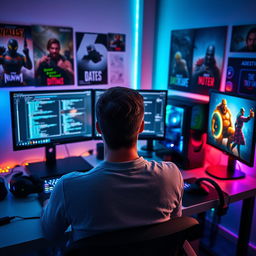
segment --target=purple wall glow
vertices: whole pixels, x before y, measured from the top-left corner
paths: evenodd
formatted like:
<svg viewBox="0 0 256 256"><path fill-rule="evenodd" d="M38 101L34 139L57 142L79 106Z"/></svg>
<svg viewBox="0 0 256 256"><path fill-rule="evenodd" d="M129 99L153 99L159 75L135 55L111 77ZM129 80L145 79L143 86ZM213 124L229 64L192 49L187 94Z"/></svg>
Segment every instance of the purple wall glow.
<svg viewBox="0 0 256 256"><path fill-rule="evenodd" d="M113 0L109 1L101 0L73 1L69 0L65 1L58 0L53 2L48 0L41 2L37 2L30 0L23 2L17 0L11 1L4 0L1 4L1 18L0 22L8 24L41 25L64 26L73 27L74 32L115 33L121 33L126 34L125 71L125 86L130 87L131 81L131 70L132 60L131 47L133 39L132 28L132 19L134 10L130 2L126 0ZM11 120L10 116L9 95L9 91L20 90L39 90L33 87L14 88L0 88L0 108L1 112L0 119L0 168L9 165L20 164L26 161L39 161L44 159L44 149L40 148L13 152L12 147ZM79 155L88 150L95 148L95 141L88 141L79 143L67 144L68 150L66 150L65 145L57 146L57 157L62 158L67 156L69 150L70 155ZM54 86L50 89L71 89L94 88L108 88L110 85L92 86L77 86L75 76L75 86ZM47 89L48 91L49 87L42 87L42 90ZM76 64L75 66L75 74L76 72Z"/></svg>
<svg viewBox="0 0 256 256"><path fill-rule="evenodd" d="M156 17L156 26L155 45L154 58L153 81L153 88L158 89L167 89L168 70L170 45L170 31L176 29L184 29L227 25L229 28L228 39L226 45L227 49L226 52L229 52L231 27L232 25L255 24L255 17L256 7L255 0L239 0L235 1L227 0L226 1L220 0L212 1L196 0L192 1L188 0L171 1L167 0L159 0ZM235 204L230 207L228 215L223 217L222 225L229 229L234 233L238 233L238 226L240 214L240 204ZM213 164L221 160L223 164L227 162L226 156L213 148L209 146L209 151L207 152L208 158ZM173 95L180 95L205 100L207 100L207 96L203 96L170 90L169 93ZM241 169L248 175L256 176L256 172L255 168L256 164L256 158L254 162L254 167L249 167L240 163ZM256 210L254 210L254 218L252 226L251 241L256 245ZM240 57L238 53L229 53L228 57ZM222 91L224 88L224 83L226 74L223 71L222 82ZM226 70L227 62L227 55L224 64L224 71ZM249 54L244 54L243 56L249 57Z"/></svg>

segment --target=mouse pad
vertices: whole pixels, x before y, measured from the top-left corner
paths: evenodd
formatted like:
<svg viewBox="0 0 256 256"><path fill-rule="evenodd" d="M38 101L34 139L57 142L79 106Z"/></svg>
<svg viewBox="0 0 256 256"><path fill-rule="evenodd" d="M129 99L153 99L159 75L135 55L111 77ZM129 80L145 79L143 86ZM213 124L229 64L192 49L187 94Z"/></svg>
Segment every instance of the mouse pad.
<svg viewBox="0 0 256 256"><path fill-rule="evenodd" d="M204 182L204 184L209 190L209 194L205 195L195 194L191 194L185 191L184 192L182 201L182 205L185 207L189 207L189 206L202 203L208 201L218 199L218 194L214 187L210 185L207 184L209 184L208 182ZM188 178L190 179L185 179L184 182L189 183L194 183L196 180L196 178ZM224 191L224 197L228 197L228 196Z"/></svg>

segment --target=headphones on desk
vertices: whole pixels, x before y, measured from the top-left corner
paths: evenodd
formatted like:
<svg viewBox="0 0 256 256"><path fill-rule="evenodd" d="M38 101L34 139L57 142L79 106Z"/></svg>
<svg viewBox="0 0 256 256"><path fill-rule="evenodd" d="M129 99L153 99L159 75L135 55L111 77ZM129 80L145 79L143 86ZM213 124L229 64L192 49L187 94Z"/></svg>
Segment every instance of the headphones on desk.
<svg viewBox="0 0 256 256"><path fill-rule="evenodd" d="M210 183L215 189L218 195L219 201L218 205L216 209L216 213L218 216L222 216L226 214L228 210L228 204L225 203L225 195L218 183L213 180L209 178L200 178L195 181L196 184L197 182L198 186L201 182L206 181Z"/></svg>
<svg viewBox="0 0 256 256"><path fill-rule="evenodd" d="M225 202L225 195L224 193L218 184L218 183L213 180L209 178L199 178L194 182L199 185L201 182L206 181L210 183L215 189L218 195L219 201L218 205L216 209L216 213L218 216L222 216L226 214L228 210L228 206Z"/></svg>
<svg viewBox="0 0 256 256"><path fill-rule="evenodd" d="M23 198L30 194L35 193L39 193L43 192L43 187L44 183L43 182L40 178L33 176L26 176L21 172L17 172L19 173L14 174L11 179L10 182L10 191L15 197L19 198Z"/></svg>

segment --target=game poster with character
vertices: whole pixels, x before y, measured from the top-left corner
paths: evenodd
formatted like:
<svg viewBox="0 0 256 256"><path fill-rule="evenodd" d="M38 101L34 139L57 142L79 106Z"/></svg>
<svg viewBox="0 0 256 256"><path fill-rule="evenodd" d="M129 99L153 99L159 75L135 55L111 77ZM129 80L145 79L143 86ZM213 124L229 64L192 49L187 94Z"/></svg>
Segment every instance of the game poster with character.
<svg viewBox="0 0 256 256"><path fill-rule="evenodd" d="M221 27L217 27L197 29L195 33L194 49L193 54L193 62L191 82L191 91L195 93L206 94L206 96L209 92L209 89L214 89L219 90L221 81L221 76L223 68L223 64L227 32L227 26L223 26Z"/></svg>
<svg viewBox="0 0 256 256"><path fill-rule="evenodd" d="M241 52L256 53L256 24L253 24L249 25L245 25L233 26L232 29L232 35L230 47L230 52Z"/></svg>
<svg viewBox="0 0 256 256"><path fill-rule="evenodd" d="M192 66L192 57L194 41L194 34L195 30L191 29L187 29L185 30L176 30L172 31L171 36L171 44L169 72L169 80L168 84L170 89L176 89L181 90L190 91L190 81Z"/></svg>
<svg viewBox="0 0 256 256"><path fill-rule="evenodd" d="M125 34L109 33L108 34L108 49L109 51L113 51L124 52L125 50Z"/></svg>
<svg viewBox="0 0 256 256"><path fill-rule="evenodd" d="M53 86L74 85L74 74L73 51L73 29L69 27L57 27L40 25L32 26L32 34L34 49L35 77L37 86Z"/></svg>
<svg viewBox="0 0 256 256"><path fill-rule="evenodd" d="M34 70L32 61L33 59L33 46L31 34L31 27L29 26L18 25L4 24L0 24L0 87L26 86L34 85Z"/></svg>
<svg viewBox="0 0 256 256"><path fill-rule="evenodd" d="M227 69L226 80L225 91L230 92L235 92L239 94L242 94L251 96L256 97L256 59L254 58L235 58L231 57L233 58L228 58L228 64Z"/></svg>
<svg viewBox="0 0 256 256"><path fill-rule="evenodd" d="M108 65L107 58L108 54L107 41L107 34L91 33L86 33L76 32L76 45L77 67L77 77L78 85L87 85L104 84L108 84Z"/></svg>

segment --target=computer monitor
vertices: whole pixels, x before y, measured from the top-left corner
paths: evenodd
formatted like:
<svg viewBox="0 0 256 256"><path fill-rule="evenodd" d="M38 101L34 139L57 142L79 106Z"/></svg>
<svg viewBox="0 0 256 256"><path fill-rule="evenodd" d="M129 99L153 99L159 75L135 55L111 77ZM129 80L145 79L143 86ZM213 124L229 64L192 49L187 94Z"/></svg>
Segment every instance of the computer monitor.
<svg viewBox="0 0 256 256"><path fill-rule="evenodd" d="M227 166L216 165L214 166L209 166L206 171L210 175L216 178L223 179L236 179L244 177L246 175L240 170L236 169L236 160L240 161L249 166L253 166L255 147L255 135L256 131L255 124L255 120L256 100L252 98L237 95L233 94L214 91L211 91L210 94L208 127L207 134L207 143L229 155Z"/></svg>
<svg viewBox="0 0 256 256"><path fill-rule="evenodd" d="M139 136L139 140L147 140L147 145L145 149L148 151L153 151L153 140L161 140L165 138L165 117L166 113L167 95L167 90L137 90L143 96L144 100L144 117L145 127L143 132ZM100 96L105 90L98 89L100 90L94 90L94 99L95 105ZM95 133L94 135L96 139L102 138L95 128ZM95 119L96 121L96 116Z"/></svg>
<svg viewBox="0 0 256 256"><path fill-rule="evenodd" d="M32 163L28 165L29 172L37 174L42 177L63 174L70 171L74 171L90 169L90 165L80 157L73 157L56 160L56 145L60 144L84 141L91 139L93 134L92 117L92 90L50 90L48 91L22 91L10 92L10 99L12 119L13 147L14 150L22 150L41 147L45 147L45 161L37 163Z"/></svg>

